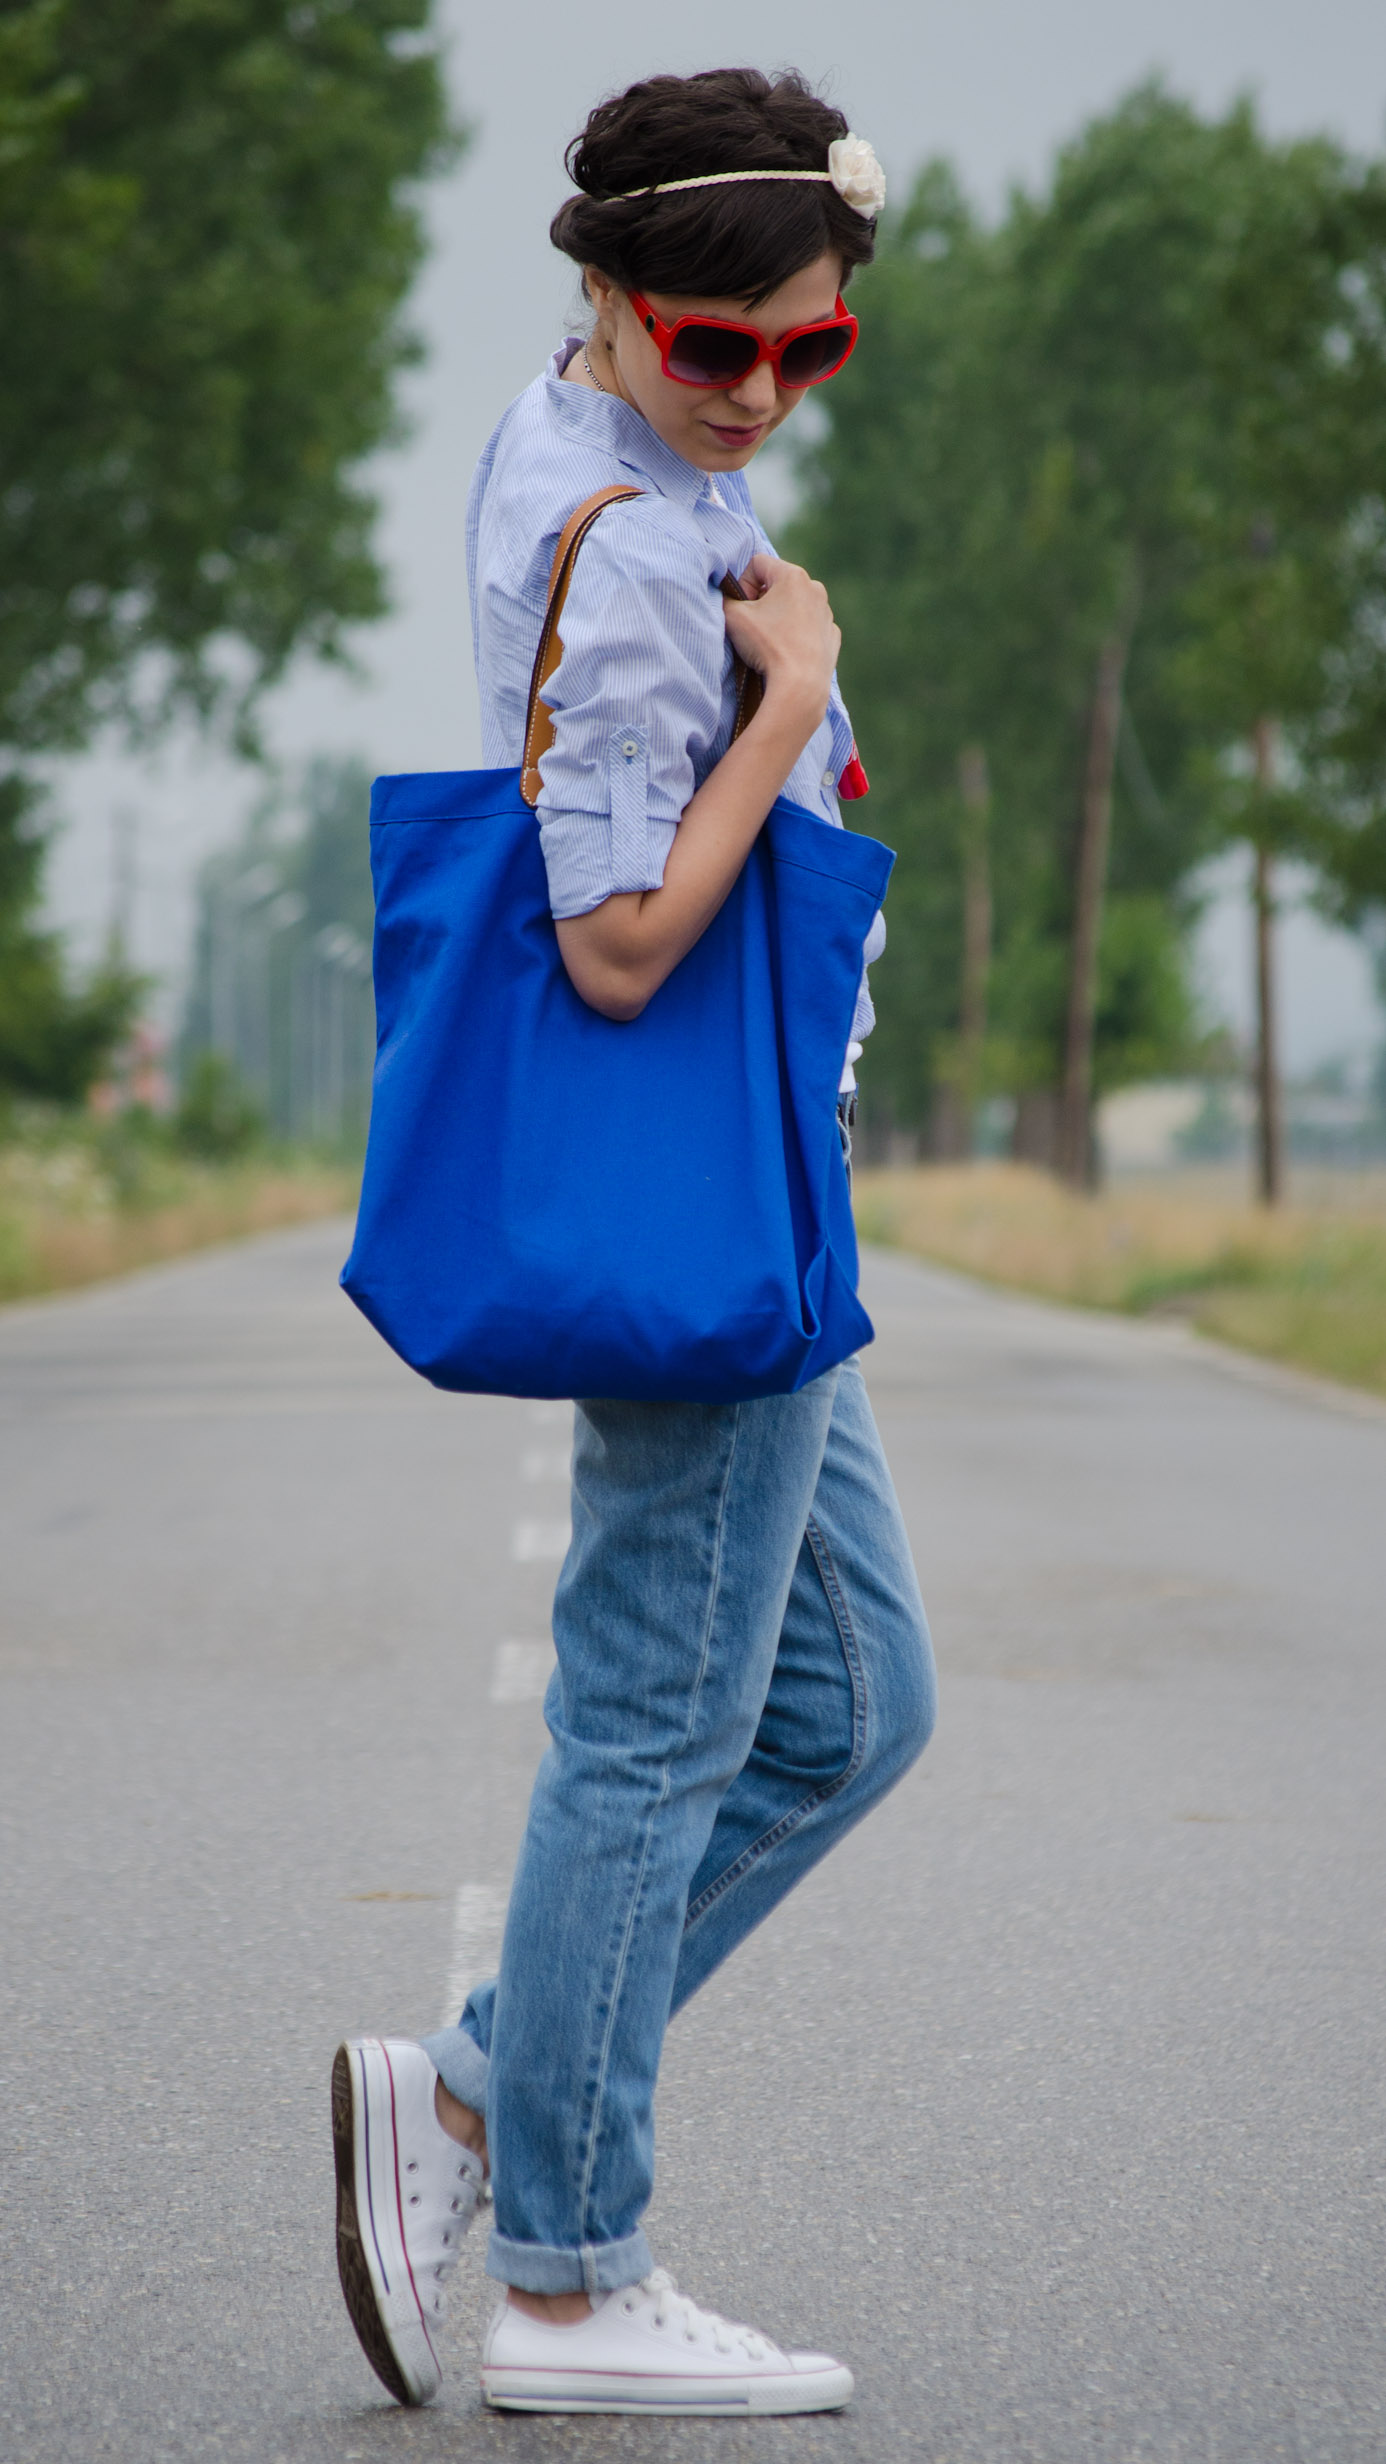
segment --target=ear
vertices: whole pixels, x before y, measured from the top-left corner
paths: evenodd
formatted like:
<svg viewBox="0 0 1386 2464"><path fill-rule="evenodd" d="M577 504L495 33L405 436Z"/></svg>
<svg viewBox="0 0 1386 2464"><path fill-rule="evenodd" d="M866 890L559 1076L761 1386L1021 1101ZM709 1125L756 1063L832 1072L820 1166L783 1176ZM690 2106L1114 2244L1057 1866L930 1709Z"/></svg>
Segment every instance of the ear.
<svg viewBox="0 0 1386 2464"><path fill-rule="evenodd" d="M613 318L620 287L597 267L589 265L583 268L584 287L589 300L599 318Z"/></svg>

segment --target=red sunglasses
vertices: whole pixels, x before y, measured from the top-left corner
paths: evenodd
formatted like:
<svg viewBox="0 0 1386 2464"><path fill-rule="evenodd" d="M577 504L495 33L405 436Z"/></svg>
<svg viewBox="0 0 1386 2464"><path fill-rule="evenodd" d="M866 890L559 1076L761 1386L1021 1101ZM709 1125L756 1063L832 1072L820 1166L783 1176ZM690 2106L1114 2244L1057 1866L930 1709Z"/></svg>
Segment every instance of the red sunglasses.
<svg viewBox="0 0 1386 2464"><path fill-rule="evenodd" d="M764 361L771 362L779 386L798 390L824 381L841 370L858 339L858 322L838 296L835 316L792 329L772 345L754 326L696 315L677 318L672 325L664 323L641 295L632 290L627 296L661 353L664 373L677 382L696 387L727 388L742 380Z"/></svg>

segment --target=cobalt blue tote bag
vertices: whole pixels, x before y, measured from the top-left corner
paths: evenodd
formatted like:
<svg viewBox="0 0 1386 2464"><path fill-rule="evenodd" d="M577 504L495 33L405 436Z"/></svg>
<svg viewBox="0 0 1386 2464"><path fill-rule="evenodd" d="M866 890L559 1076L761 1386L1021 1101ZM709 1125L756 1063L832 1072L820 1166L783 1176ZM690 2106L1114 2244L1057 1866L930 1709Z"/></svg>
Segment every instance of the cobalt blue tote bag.
<svg viewBox="0 0 1386 2464"><path fill-rule="evenodd" d="M341 1282L368 1319L406 1361L441 1388L512 1395L727 1402L795 1390L873 1338L858 1298L855 1236L835 1100L860 977L862 947L894 862L889 850L779 800L719 915L633 1022L614 1023L587 1006L570 983L557 945L532 795L547 719L536 690L555 664L564 534L539 658L524 769L393 776L374 783L371 817L378 1048L367 1154L355 1240Z"/></svg>

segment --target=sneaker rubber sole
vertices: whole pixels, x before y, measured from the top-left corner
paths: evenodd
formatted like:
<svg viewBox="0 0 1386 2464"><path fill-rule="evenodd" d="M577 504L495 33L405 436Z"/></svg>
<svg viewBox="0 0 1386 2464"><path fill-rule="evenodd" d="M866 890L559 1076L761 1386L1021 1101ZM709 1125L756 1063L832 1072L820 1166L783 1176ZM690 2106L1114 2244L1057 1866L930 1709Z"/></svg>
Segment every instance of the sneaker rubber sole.
<svg viewBox="0 0 1386 2464"><path fill-rule="evenodd" d="M332 2069L331 2108L337 2191L336 2243L339 2276L347 2311L363 2352L381 2382L401 2405L426 2404L439 2390L442 2375L426 2327L405 2245L394 2121L393 2079L387 2049L379 2040L365 2039L338 2047Z"/></svg>
<svg viewBox="0 0 1386 2464"><path fill-rule="evenodd" d="M755 2375L714 2384L681 2378L581 2372L556 2373L520 2368L482 2368L482 2393L486 2404L497 2409L553 2413L605 2413L737 2417L786 2415L839 2410L851 2400L854 2384L851 2371L839 2365L835 2370L761 2377Z"/></svg>

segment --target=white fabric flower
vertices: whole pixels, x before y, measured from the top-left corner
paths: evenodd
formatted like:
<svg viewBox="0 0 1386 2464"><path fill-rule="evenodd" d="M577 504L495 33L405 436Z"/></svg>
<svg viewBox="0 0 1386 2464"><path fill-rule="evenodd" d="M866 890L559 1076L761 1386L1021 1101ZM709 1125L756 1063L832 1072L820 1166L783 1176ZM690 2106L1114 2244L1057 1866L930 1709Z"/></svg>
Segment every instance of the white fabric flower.
<svg viewBox="0 0 1386 2464"><path fill-rule="evenodd" d="M874 219L882 209L886 195L885 175L872 146L866 139L849 132L845 137L833 141L828 150L828 168L833 185L846 202L866 218Z"/></svg>

